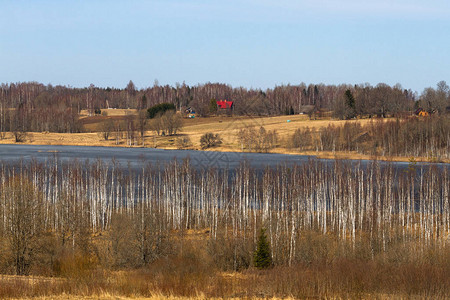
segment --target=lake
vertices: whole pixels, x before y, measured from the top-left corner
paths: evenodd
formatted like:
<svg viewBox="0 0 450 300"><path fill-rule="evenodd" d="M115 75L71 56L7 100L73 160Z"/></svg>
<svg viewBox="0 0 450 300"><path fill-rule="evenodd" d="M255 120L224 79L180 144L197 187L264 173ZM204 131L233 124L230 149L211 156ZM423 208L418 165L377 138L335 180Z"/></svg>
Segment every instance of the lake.
<svg viewBox="0 0 450 300"><path fill-rule="evenodd" d="M83 161L88 160L92 162L98 159L108 162L114 159L117 162L124 168L139 169L144 163L150 163L153 165L163 165L176 159L180 161L190 157L192 166L198 169L211 167L232 170L239 166L240 163L246 161L255 169L260 170L266 167L274 167L280 164L286 164L288 165L305 163L315 156L278 154L270 153L251 153L204 151L190 150L169 150L150 148L99 147L79 146L30 145L13 145L0 145L0 160L8 163L21 160L28 161L35 159L39 161L44 161L56 157L63 162L77 159ZM403 169L409 166L409 162L395 162L394 165L399 169ZM369 161L361 161L363 166L370 162ZM320 159L330 163L334 160ZM426 163L418 163L417 166L426 165Z"/></svg>

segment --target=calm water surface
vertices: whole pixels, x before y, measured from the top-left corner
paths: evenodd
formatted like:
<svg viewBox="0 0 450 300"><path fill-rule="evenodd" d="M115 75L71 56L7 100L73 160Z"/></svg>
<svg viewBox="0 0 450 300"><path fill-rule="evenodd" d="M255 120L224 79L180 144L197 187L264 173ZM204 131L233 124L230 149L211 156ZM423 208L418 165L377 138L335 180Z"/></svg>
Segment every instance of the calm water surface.
<svg viewBox="0 0 450 300"><path fill-rule="evenodd" d="M268 167L274 167L280 164L285 164L289 165L305 163L314 156L256 153L221 152L209 151L183 150L169 150L149 148L98 147L80 146L18 145L0 145L0 161L11 163L11 162L23 160L28 161L35 159L39 161L44 161L56 157L63 162L75 159L82 161L88 160L92 162L100 159L106 162L114 160L120 164L123 168L140 169L144 163L150 163L153 165L163 165L176 159L180 162L188 157L195 168L200 168L215 167L215 168L232 170L239 166L240 163L246 161L254 168L259 170ZM399 169L403 169L409 166L409 162L395 162L394 165ZM364 166L370 161L361 161ZM324 160L324 162L332 163L332 160ZM448 166L450 164L439 164Z"/></svg>

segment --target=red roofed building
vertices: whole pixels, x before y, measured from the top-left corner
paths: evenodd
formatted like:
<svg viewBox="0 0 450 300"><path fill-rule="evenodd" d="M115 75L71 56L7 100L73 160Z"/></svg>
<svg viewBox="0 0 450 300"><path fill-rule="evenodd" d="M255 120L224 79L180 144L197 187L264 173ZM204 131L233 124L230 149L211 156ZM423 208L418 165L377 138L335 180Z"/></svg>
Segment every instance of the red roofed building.
<svg viewBox="0 0 450 300"><path fill-rule="evenodd" d="M217 102L216 100L218 108L221 109L232 109L233 107L233 101L222 100L218 100Z"/></svg>
<svg viewBox="0 0 450 300"><path fill-rule="evenodd" d="M234 108L233 103L233 101L223 100L218 100L216 101L217 107L217 114L222 114L224 113L231 116Z"/></svg>

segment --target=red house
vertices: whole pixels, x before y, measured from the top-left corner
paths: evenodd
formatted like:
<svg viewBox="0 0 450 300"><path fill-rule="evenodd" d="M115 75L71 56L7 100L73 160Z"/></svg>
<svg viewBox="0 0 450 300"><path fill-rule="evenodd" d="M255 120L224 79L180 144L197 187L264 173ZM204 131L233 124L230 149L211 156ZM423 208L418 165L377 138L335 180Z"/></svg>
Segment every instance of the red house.
<svg viewBox="0 0 450 300"><path fill-rule="evenodd" d="M233 107L233 101L221 100L220 100L216 101L216 102L219 109L232 109Z"/></svg>

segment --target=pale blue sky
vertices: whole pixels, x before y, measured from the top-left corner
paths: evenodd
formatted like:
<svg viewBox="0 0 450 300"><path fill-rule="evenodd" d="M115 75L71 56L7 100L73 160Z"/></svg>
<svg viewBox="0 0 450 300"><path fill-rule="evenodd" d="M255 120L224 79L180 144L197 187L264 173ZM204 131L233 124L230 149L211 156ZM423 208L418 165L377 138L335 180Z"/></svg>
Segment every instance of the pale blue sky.
<svg viewBox="0 0 450 300"><path fill-rule="evenodd" d="M373 85L382 82L392 85L398 83L419 92L441 80L450 81L450 1L362 0L333 1L329 0L277 1L265 0L191 1L171 0L149 1L12 1L0 1L0 82L34 81L80 87L87 85L125 87L131 78L138 88L152 86L155 79L161 84L173 84L184 81L191 85L208 82L220 82L232 85L265 89L280 84L318 83L333 84L347 83L352 84L368 82Z"/></svg>

